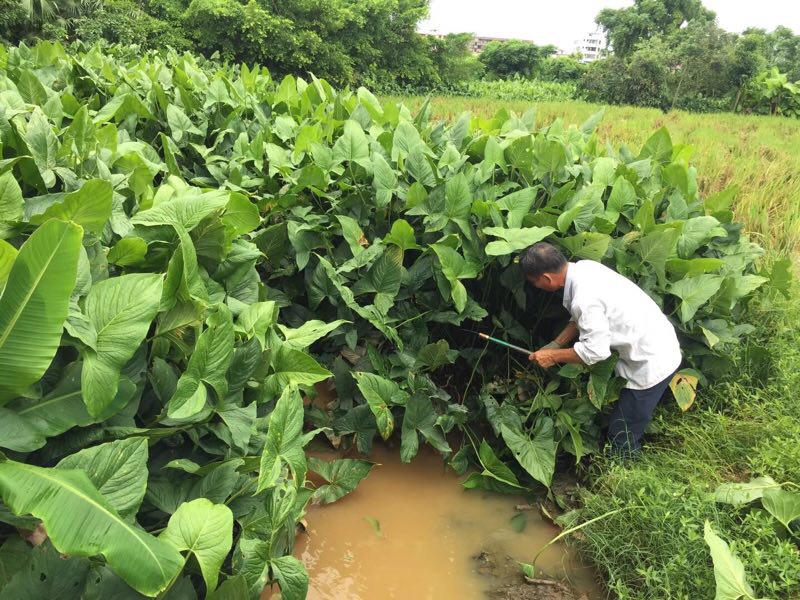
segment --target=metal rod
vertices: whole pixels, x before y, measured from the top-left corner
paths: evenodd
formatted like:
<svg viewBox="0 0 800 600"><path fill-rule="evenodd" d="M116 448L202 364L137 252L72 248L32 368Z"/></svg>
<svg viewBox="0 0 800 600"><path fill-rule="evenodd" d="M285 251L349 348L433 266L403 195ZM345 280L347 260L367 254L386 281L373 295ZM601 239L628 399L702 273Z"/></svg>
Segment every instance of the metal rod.
<svg viewBox="0 0 800 600"><path fill-rule="evenodd" d="M514 345L505 341L488 335L483 333L477 333L482 338L493 342L508 348L519 352L524 354L528 357L532 352L532 351L519 346Z"/></svg>

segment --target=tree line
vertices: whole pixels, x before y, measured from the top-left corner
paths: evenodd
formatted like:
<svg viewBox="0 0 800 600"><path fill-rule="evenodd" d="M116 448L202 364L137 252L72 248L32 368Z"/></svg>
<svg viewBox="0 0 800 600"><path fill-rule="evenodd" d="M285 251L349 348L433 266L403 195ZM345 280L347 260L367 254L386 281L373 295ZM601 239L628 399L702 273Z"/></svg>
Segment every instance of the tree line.
<svg viewBox="0 0 800 600"><path fill-rule="evenodd" d="M638 0L629 8L601 10L595 21L605 33L611 48L606 57L589 65L581 64L579 55L556 56L556 47L515 40L490 42L478 57L469 50L472 34L466 33L433 36L417 33L418 24L428 14L429 0L201 0L0 0L0 39L12 43L38 38L136 44L145 49L172 47L226 60L267 66L274 75L313 73L339 86L365 85L378 92L466 92L476 88L467 84L480 80L517 79L575 84L576 96L594 102L704 111L728 110L800 116L800 48L800 37L784 26L770 32L754 28L735 35L718 27L715 13L705 8L700 0Z"/></svg>

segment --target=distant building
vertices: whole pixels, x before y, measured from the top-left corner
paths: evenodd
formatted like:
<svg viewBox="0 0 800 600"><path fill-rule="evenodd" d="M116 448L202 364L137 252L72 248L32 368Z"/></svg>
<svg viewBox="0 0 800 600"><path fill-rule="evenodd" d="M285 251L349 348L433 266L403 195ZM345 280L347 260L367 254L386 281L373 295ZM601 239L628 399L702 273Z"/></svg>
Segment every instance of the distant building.
<svg viewBox="0 0 800 600"><path fill-rule="evenodd" d="M469 47L472 52L476 54L480 54L484 50L486 45L491 42L496 41L500 42L517 41L533 44L535 44L535 42L531 40L527 40L516 38L503 38L497 37L475 36L473 39Z"/></svg>
<svg viewBox="0 0 800 600"><path fill-rule="evenodd" d="M525 40L517 38L487 37L489 36L474 36L467 46L474 54L480 54L488 43L495 41L502 42L513 41L519 41L527 43L534 44L533 40ZM423 35L427 35L443 39L444 35L434 31L429 32L419 31Z"/></svg>
<svg viewBox="0 0 800 600"><path fill-rule="evenodd" d="M605 34L598 30L587 35L582 39L575 41L575 51L582 55L581 62L586 63L592 62L602 57L606 47L606 41Z"/></svg>

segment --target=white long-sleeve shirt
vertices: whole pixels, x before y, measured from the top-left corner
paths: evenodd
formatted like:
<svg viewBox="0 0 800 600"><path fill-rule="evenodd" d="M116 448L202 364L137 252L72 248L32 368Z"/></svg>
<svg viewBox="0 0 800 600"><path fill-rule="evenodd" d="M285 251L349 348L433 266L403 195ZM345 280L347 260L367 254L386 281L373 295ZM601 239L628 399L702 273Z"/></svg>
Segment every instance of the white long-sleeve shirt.
<svg viewBox="0 0 800 600"><path fill-rule="evenodd" d="M586 260L569 263L565 282L563 305L570 313L579 330L579 341L575 343L574 350L585 364L591 365L608 358L613 350L620 354L615 373L627 380L626 388L647 389L662 381L679 367L682 359L679 343L674 328L655 302L633 282L598 262Z"/></svg>

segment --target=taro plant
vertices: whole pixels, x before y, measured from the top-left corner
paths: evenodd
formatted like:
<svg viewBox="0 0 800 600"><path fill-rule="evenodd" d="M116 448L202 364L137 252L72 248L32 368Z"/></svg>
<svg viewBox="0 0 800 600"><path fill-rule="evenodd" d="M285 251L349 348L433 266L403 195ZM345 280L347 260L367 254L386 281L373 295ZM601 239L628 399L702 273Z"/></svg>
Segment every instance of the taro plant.
<svg viewBox="0 0 800 600"><path fill-rule="evenodd" d="M611 363L543 372L478 344L474 331L495 331L529 348L540 344L566 319L558 301L525 288L513 256L542 238L560 245L572 259L600 260L642 285L680 329L687 369L672 383L677 399L688 409L697 384L726 370L728 349L753 328L744 321L747 298L771 278L775 289L785 288L789 265L757 266L761 251L731 218L735 190L700 199L689 146L675 145L662 128L638 151L609 149L593 133L601 114L579 127L537 123L535 111L479 119L466 114L450 124L431 122L427 105L415 116L402 104L380 102L366 89L338 93L323 80L288 77L275 82L264 68L233 67L174 53L138 55L130 49L71 48L45 43L0 49L0 449L0 532L6 540L0 550L2 593L14 597L55 594L62 584L87 598L115 597L128 587L146 595L256 597L266 583L278 583L284 598L304 598L308 579L292 552L296 528L309 502L333 502L353 489L372 467L366 460L307 461L303 449L315 435L368 454L375 438L399 437L402 460L411 460L424 442L439 450L460 473L477 466L463 485L505 491L550 484L558 451L584 456L598 447L599 416L620 390ZM323 404L314 398L321 384L335 386L336 395ZM310 468L328 482L316 489L306 478Z"/></svg>
<svg viewBox="0 0 800 600"><path fill-rule="evenodd" d="M800 519L800 486L792 482L778 483L768 476L761 476L744 483L727 483L719 485L714 493L714 500L719 503L732 505L741 508L759 502L764 510L780 524L781 530L778 535L785 534L796 544L800 546L800 530L798 526ZM741 561L731 550L726 542L716 535L710 523L705 522L705 539L709 547L713 561L716 584L716 597L734 599L743 598L755 599L755 593L746 578L744 566Z"/></svg>

